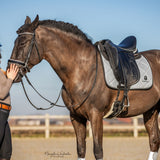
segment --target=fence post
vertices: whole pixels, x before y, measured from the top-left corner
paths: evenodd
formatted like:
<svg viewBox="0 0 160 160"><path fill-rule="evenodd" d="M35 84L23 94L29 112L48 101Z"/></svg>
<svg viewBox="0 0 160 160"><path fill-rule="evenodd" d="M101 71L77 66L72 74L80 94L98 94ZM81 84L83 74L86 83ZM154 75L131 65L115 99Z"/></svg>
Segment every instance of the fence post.
<svg viewBox="0 0 160 160"><path fill-rule="evenodd" d="M50 134L49 126L50 126L49 114L45 114L45 137L46 139L49 138Z"/></svg>
<svg viewBox="0 0 160 160"><path fill-rule="evenodd" d="M134 137L137 138L138 136L138 117L134 117L133 119L133 123L134 129L133 128L134 132L133 130L134 134Z"/></svg>

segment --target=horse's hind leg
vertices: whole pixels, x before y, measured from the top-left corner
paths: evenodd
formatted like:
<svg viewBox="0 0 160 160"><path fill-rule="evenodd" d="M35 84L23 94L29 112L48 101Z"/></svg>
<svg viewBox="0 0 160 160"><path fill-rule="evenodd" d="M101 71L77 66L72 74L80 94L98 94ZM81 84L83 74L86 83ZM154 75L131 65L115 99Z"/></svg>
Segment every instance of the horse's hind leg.
<svg viewBox="0 0 160 160"><path fill-rule="evenodd" d="M147 132L149 136L150 150L150 152L148 160L157 160L159 147L160 141L160 134L158 124L158 116L159 112L158 109L155 108L158 106L156 106L154 107L150 110L143 114L144 122Z"/></svg>
<svg viewBox="0 0 160 160"><path fill-rule="evenodd" d="M71 115L71 121L74 128L76 134L77 146L78 160L85 160L86 146L86 124L87 120L85 119L80 118L76 117L75 117Z"/></svg>

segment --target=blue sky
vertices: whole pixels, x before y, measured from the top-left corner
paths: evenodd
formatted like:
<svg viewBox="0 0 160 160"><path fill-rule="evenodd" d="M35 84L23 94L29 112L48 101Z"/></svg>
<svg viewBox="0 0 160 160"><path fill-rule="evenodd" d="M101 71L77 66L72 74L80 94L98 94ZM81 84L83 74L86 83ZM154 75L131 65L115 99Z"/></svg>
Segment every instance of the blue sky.
<svg viewBox="0 0 160 160"><path fill-rule="evenodd" d="M3 45L2 50L2 60L1 67L5 69L13 48L16 37L16 30L24 23L26 16L30 16L33 21L37 14L39 14L40 20L48 19L59 20L71 23L77 26L90 37L91 37L93 42L103 39L110 39L117 44L127 36L132 35L137 36L137 46L139 51L154 49L160 49L160 1L158 0L95 0L33 0L24 1L20 0L7 0L3 1L1 0L0 7L0 43ZM28 75L37 89L47 97L54 101L55 101L62 84L58 77L47 62L43 61L38 65L34 67ZM53 114L68 114L67 109L54 108L48 111L38 111L32 108L25 98L22 88L20 84L14 84L11 90L12 105L13 107L11 114L13 115L26 114L42 114L46 113ZM26 84L29 93L34 103L40 107L44 107L48 105L37 97ZM62 99L59 104L63 104Z"/></svg>

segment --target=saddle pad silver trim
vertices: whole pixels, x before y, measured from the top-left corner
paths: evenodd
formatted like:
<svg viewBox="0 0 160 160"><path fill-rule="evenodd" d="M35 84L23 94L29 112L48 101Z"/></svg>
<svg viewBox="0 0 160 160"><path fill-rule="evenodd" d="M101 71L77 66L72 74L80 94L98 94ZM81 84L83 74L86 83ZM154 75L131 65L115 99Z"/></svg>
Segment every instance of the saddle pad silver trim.
<svg viewBox="0 0 160 160"><path fill-rule="evenodd" d="M136 84L132 85L130 89L135 90L139 89L142 90L150 89L151 88L153 83L152 72L151 68L146 58L142 55L141 58L137 59L136 60L138 67L140 71L140 79ZM108 62L100 52L100 54L102 59L104 70L105 79L107 86L111 87L109 88L117 89L118 82L115 77L112 69L109 63L109 60Z"/></svg>

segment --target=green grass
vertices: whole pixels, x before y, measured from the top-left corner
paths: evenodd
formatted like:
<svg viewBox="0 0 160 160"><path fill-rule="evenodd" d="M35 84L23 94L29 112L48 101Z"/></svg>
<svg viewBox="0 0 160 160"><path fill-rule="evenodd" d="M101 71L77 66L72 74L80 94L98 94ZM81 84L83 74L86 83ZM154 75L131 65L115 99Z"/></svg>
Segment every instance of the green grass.
<svg viewBox="0 0 160 160"><path fill-rule="evenodd" d="M45 135L44 131L15 131L13 132L12 133L12 137L38 137L36 138L41 137L45 137ZM104 137L133 137L133 132L131 131L104 131L103 134ZM75 137L75 135L74 131L65 131L62 130L58 131L53 131L55 132L51 131L50 133L50 137ZM147 131L139 131L138 136L141 137L148 136L146 132ZM87 131L87 137L89 136Z"/></svg>

